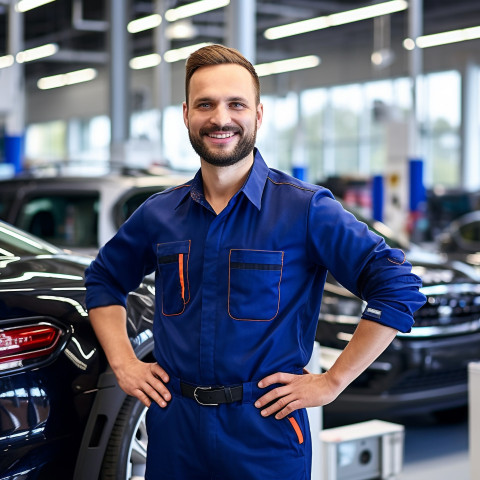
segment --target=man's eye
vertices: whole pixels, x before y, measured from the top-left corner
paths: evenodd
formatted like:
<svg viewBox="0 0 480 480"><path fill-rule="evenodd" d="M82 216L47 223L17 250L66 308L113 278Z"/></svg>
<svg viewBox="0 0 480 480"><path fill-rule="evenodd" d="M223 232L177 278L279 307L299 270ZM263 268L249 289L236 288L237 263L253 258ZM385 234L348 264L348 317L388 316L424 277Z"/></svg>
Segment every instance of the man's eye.
<svg viewBox="0 0 480 480"><path fill-rule="evenodd" d="M232 108L239 109L244 108L244 105L243 104L238 102L235 102L231 104Z"/></svg>
<svg viewBox="0 0 480 480"><path fill-rule="evenodd" d="M210 106L210 104L205 102L206 103L202 103L197 106L200 108L209 108Z"/></svg>

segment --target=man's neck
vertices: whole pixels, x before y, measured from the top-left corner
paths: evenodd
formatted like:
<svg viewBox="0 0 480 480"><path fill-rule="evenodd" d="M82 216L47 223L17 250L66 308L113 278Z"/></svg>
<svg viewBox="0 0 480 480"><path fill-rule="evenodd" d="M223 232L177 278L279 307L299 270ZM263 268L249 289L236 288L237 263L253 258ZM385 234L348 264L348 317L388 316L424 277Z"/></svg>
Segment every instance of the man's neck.
<svg viewBox="0 0 480 480"><path fill-rule="evenodd" d="M232 197L238 192L245 182L248 176L253 163L253 152L251 155L233 165L226 167L216 167L202 160L201 161L202 178L205 197L216 213L218 214L225 208Z"/></svg>

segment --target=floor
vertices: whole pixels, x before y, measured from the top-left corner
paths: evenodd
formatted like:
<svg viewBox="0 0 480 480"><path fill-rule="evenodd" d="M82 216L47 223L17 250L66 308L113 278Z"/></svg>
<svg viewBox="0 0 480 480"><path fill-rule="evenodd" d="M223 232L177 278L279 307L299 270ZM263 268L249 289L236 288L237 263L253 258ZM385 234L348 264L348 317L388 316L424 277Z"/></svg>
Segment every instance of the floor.
<svg viewBox="0 0 480 480"><path fill-rule="evenodd" d="M405 424L404 468L397 480L480 480L471 478L470 473L468 446L468 420L454 422L450 424L428 422L417 424Z"/></svg>

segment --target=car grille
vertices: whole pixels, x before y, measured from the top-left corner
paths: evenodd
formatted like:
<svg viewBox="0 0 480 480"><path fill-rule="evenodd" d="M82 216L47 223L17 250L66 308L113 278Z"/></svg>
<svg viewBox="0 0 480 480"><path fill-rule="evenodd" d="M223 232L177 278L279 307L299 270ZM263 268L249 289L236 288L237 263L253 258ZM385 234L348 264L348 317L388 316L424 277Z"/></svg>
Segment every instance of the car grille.
<svg viewBox="0 0 480 480"><path fill-rule="evenodd" d="M395 394L406 393L452 386L466 384L468 380L468 372L466 367L448 370L444 370L437 372L412 372L404 377L401 381L389 388L389 394Z"/></svg>
<svg viewBox="0 0 480 480"><path fill-rule="evenodd" d="M475 321L480 319L480 295L476 292L471 292L448 291L443 294L427 294L427 303L414 314L415 323L415 327L420 327L437 326L459 324Z"/></svg>

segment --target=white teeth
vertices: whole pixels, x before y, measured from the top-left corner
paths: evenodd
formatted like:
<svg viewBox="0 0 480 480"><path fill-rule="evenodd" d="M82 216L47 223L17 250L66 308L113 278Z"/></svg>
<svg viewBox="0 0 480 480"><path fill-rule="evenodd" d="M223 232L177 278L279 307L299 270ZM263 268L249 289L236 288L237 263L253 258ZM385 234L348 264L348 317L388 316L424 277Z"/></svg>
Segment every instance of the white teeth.
<svg viewBox="0 0 480 480"><path fill-rule="evenodd" d="M227 132L229 133L219 134L209 134L210 137L215 138L221 139L228 138L234 136L234 133L232 132Z"/></svg>

